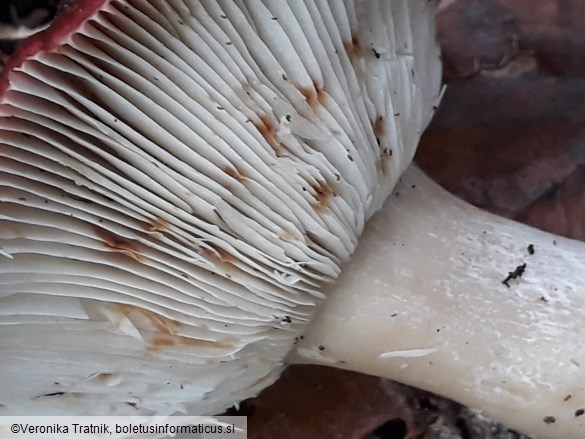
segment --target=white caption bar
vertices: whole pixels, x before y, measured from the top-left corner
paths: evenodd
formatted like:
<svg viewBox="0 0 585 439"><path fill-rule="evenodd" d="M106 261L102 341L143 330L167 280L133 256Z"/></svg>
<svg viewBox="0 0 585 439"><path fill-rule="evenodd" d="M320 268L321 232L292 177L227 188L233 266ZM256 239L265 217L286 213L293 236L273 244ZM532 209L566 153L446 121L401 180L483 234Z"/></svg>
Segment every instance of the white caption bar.
<svg viewBox="0 0 585 439"><path fill-rule="evenodd" d="M123 439L162 439L166 438L185 439L247 439L247 418L242 416L219 416L215 417L179 416L63 416L0 416L0 439L96 439L100 438Z"/></svg>

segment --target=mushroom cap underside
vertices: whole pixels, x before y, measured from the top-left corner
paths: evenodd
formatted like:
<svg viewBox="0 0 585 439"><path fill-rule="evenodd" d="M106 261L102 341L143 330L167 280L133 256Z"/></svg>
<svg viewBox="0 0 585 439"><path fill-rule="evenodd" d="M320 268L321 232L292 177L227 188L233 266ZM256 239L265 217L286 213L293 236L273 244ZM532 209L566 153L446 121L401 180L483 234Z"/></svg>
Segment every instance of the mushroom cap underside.
<svg viewBox="0 0 585 439"><path fill-rule="evenodd" d="M58 18L53 27L24 44L1 78L0 106L0 382L13 384L0 387L0 414L73 413L171 413L212 414L261 390L279 376L285 356L324 296L320 286L335 279L355 249L367 219L381 206L410 160L440 95L440 64L434 38L434 3L425 0L359 1L206 1L84 0Z"/></svg>

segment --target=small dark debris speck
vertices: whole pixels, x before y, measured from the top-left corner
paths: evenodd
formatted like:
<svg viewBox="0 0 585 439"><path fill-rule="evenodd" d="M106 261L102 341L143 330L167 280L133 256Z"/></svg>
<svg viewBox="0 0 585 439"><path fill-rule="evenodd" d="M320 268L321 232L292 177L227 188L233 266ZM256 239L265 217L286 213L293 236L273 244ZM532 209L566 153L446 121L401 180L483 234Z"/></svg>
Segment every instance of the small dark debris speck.
<svg viewBox="0 0 585 439"><path fill-rule="evenodd" d="M398 313L394 313L389 316L391 317L395 317L399 314Z"/></svg>
<svg viewBox="0 0 585 439"><path fill-rule="evenodd" d="M554 416L546 416L543 418L543 422L548 425L556 422L556 420Z"/></svg>
<svg viewBox="0 0 585 439"><path fill-rule="evenodd" d="M546 303L548 303L549 302L547 298L543 296L542 295L539 299L539 301Z"/></svg>
<svg viewBox="0 0 585 439"><path fill-rule="evenodd" d="M61 391L59 392L55 392L49 393L42 395L43 397L60 396L65 394L65 392Z"/></svg>
<svg viewBox="0 0 585 439"><path fill-rule="evenodd" d="M526 267L526 263L523 263L515 268L513 271L509 272L507 276L502 282L506 287L510 288L509 281L514 279L521 278L525 271Z"/></svg>
<svg viewBox="0 0 585 439"><path fill-rule="evenodd" d="M317 348L321 351L324 351L325 349L326 348L322 345L321 345Z"/></svg>
<svg viewBox="0 0 585 439"><path fill-rule="evenodd" d="M282 322L285 323L291 323L292 321L290 316L285 316L282 318Z"/></svg>
<svg viewBox="0 0 585 439"><path fill-rule="evenodd" d="M529 254L530 255L534 255L535 251L534 246L533 244L529 244L527 248L527 250Z"/></svg>
<svg viewBox="0 0 585 439"><path fill-rule="evenodd" d="M373 52L375 57L378 59L380 59L381 56L379 52L378 52L374 49L372 49Z"/></svg>
<svg viewBox="0 0 585 439"><path fill-rule="evenodd" d="M569 394L565 396L564 401L568 401L569 400L573 397L571 396L573 395Z"/></svg>
<svg viewBox="0 0 585 439"><path fill-rule="evenodd" d="M575 411L574 416L576 417L583 416L581 415L585 414L585 410L584 408L580 408Z"/></svg>

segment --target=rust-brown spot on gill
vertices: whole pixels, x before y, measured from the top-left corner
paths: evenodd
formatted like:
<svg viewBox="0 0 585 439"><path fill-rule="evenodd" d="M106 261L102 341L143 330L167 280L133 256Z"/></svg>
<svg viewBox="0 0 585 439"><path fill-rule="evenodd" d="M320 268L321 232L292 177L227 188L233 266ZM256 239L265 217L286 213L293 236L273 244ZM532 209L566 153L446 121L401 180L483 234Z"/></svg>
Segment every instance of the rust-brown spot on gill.
<svg viewBox="0 0 585 439"><path fill-rule="evenodd" d="M183 336L162 334L163 335L157 335L149 339L150 346L149 350L157 350L165 347L181 345L182 346L187 346L199 348L212 348L219 349L232 347L234 345L227 341L215 341L191 338Z"/></svg>
<svg viewBox="0 0 585 439"><path fill-rule="evenodd" d="M156 331L168 334L174 334L177 329L183 326L183 324L154 312L146 309L131 305L123 304L117 304L117 310L129 319L140 329L156 330Z"/></svg>
<svg viewBox="0 0 585 439"><path fill-rule="evenodd" d="M283 231L279 236L282 241L289 242L295 241L298 239L293 234L287 231Z"/></svg>
<svg viewBox="0 0 585 439"><path fill-rule="evenodd" d="M313 209L318 212L321 213L327 210L329 206L331 199L335 196L335 192L333 190L326 181L319 182L313 183L312 182L311 186L314 191L314 195L315 201L312 205Z"/></svg>
<svg viewBox="0 0 585 439"><path fill-rule="evenodd" d="M383 116L379 116L374 120L373 125L373 127L374 133L377 139L379 139L384 136L385 132L384 122L383 120Z"/></svg>
<svg viewBox="0 0 585 439"><path fill-rule="evenodd" d="M269 116L265 115L259 116L259 121L255 123L255 126L261 134L273 149L277 157L284 155L284 150L281 144L277 139L275 128Z"/></svg>
<svg viewBox="0 0 585 439"><path fill-rule="evenodd" d="M147 221L149 226L148 229L150 231L157 231L162 232L167 231L170 225L167 221L161 218L151 218Z"/></svg>
<svg viewBox="0 0 585 439"><path fill-rule="evenodd" d="M233 340L222 340L212 341L192 338L177 334L177 331L184 326L184 324L149 310L131 305L118 304L116 309L131 321L141 333L148 344L148 350L153 351L166 347L179 345L203 348L224 348L231 347Z"/></svg>
<svg viewBox="0 0 585 439"><path fill-rule="evenodd" d="M144 262L144 258L138 251L132 241L124 238L114 233L95 226L94 230L104 247L113 251L118 252L130 257L140 263Z"/></svg>
<svg viewBox="0 0 585 439"><path fill-rule="evenodd" d="M321 86L314 82L313 82L312 86L304 87L299 87L299 90L304 97L307 103L311 108L315 108L319 105L323 105L325 101L326 94Z"/></svg>
<svg viewBox="0 0 585 439"><path fill-rule="evenodd" d="M94 379L99 382L103 384L105 384L115 377L115 374L111 373L98 373L100 374L96 375Z"/></svg>
<svg viewBox="0 0 585 439"><path fill-rule="evenodd" d="M357 35L353 33L351 41L344 42L344 47L349 58L351 62L356 61L359 57L363 56L363 49Z"/></svg>
<svg viewBox="0 0 585 439"><path fill-rule="evenodd" d="M245 180L248 180L248 177L234 165L228 165L222 168L222 169L226 174L235 179L241 182Z"/></svg>
<svg viewBox="0 0 585 439"><path fill-rule="evenodd" d="M387 149L382 150L379 156L379 161L378 159L377 167L378 175L380 178L386 175L388 166L388 164L392 155L392 153L390 149L386 148Z"/></svg>

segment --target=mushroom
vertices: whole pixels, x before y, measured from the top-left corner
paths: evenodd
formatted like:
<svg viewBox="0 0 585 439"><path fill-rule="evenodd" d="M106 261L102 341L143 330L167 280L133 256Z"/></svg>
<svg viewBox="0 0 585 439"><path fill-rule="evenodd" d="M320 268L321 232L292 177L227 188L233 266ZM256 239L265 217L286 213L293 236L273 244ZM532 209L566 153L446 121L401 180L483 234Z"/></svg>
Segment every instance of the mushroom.
<svg viewBox="0 0 585 439"><path fill-rule="evenodd" d="M326 364L392 378L456 399L523 431L545 437L582 438L584 429L577 410L585 404L581 364L585 363L582 281L584 245L490 215L454 198L410 165L420 135L441 98L440 65L433 20L436 3L425 0L352 1L216 0L81 0L60 15L48 30L28 40L9 61L0 82L0 402L0 414L212 414L257 393L277 378L287 363L302 362ZM400 178L395 194L384 203Z"/></svg>

